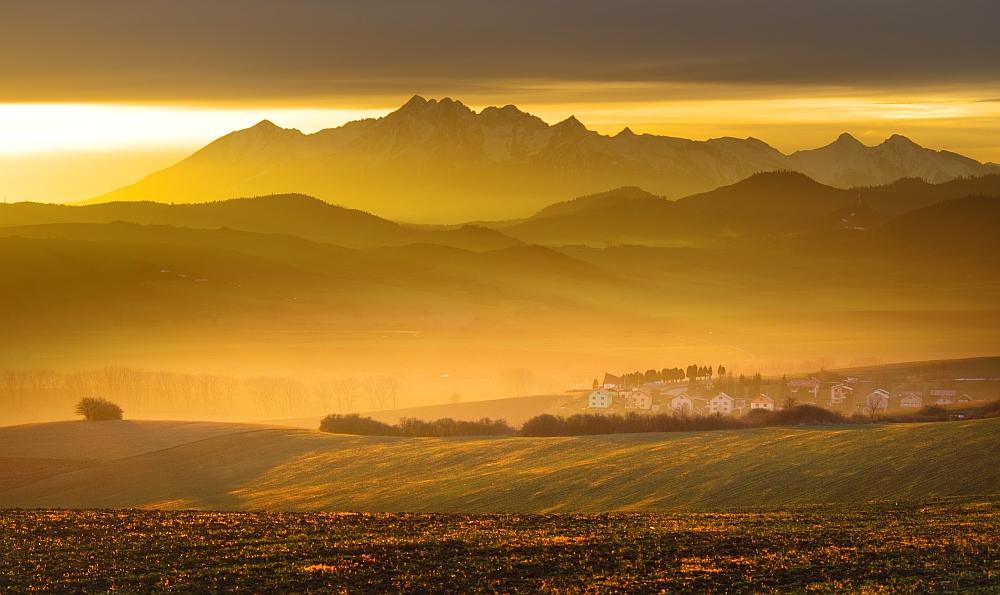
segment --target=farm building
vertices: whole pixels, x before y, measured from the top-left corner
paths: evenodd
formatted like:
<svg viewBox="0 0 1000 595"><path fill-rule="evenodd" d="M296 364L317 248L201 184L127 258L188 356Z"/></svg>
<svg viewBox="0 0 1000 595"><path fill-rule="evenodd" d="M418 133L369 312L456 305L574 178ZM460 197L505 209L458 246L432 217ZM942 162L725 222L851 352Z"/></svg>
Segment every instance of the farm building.
<svg viewBox="0 0 1000 595"><path fill-rule="evenodd" d="M608 373L606 373L604 379L602 386L606 389L617 389L621 384L621 378Z"/></svg>

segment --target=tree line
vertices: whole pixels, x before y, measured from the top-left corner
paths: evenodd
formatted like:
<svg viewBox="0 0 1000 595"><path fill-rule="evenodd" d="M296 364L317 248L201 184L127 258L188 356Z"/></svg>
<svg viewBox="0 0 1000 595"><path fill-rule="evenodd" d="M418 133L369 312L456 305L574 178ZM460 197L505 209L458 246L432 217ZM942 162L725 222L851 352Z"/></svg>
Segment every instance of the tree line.
<svg viewBox="0 0 1000 595"><path fill-rule="evenodd" d="M340 415L332 413L321 420L320 431L342 434L381 436L422 437L494 436L513 435L517 431L504 420L494 420L483 418L477 421L464 421L445 418L432 421L426 421L413 418L401 418L399 423L392 425L355 414Z"/></svg>
<svg viewBox="0 0 1000 595"><path fill-rule="evenodd" d="M714 371L712 366L701 366L693 364L684 369L678 367L658 369L650 369L644 372L638 371L624 374L620 376L621 385L626 388L636 388L646 383L661 382L678 382L686 380L697 380L705 378L712 378ZM725 367L720 365L717 372L719 376L724 376L726 372ZM594 383L595 389L600 385L595 378Z"/></svg>
<svg viewBox="0 0 1000 595"><path fill-rule="evenodd" d="M398 424L392 425L355 414L326 416L321 422L319 430L333 433L359 435L417 437L484 436L506 436L545 437L641 433L726 430L795 425L833 425L865 423L869 420L862 416L848 416L817 406L804 404L777 411L755 410L748 415L740 418L719 415L695 416L668 414L641 415L633 412L622 415L577 414L567 417L542 414L529 419L517 430L503 420L457 421L449 418L432 421L424 421L412 418L402 418Z"/></svg>
<svg viewBox="0 0 1000 595"><path fill-rule="evenodd" d="M401 382L393 376L379 375L362 378L328 379L309 385L295 378L284 376L258 376L243 378L225 375L164 372L124 366L107 366L102 368L67 373L36 369L10 370L0 373L0 411L65 409L83 398L104 399L124 406L133 417L152 416L206 416L224 418L299 416L320 413L349 412L359 409L379 410L398 407Z"/></svg>

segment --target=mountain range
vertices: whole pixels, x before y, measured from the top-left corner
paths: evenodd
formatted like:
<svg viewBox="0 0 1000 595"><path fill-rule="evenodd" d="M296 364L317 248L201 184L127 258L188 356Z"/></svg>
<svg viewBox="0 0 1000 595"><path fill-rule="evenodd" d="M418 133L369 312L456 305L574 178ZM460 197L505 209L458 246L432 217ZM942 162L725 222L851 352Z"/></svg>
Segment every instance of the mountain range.
<svg viewBox="0 0 1000 595"><path fill-rule="evenodd" d="M937 185L909 177L883 186L845 189L824 185L799 172L761 172L733 184L672 201L637 187L624 187L549 205L527 218L456 225L403 225L363 211L341 207L301 194L274 195L191 204L167 204L144 201L73 205L18 203L0 205L0 235L83 238L92 228L79 225L124 222L145 226L221 230L288 236L354 249L430 244L487 252L526 244L599 247L622 244L654 246L733 247L823 237L822 246L866 245L889 232L892 245L910 245L913 238L926 248L939 245L931 237L946 237L946 252L962 256L951 248L964 245L970 254L983 255L989 235L982 226L1000 225L994 206L1000 201L1000 174L954 179ZM150 231L118 227L122 242L138 232L146 242ZM929 209L937 215L906 219L903 215ZM933 234L936 218L948 231ZM962 228L979 231L960 238ZM978 196L983 200L955 201ZM918 226L911 230L901 219ZM870 254L886 252L880 247Z"/></svg>
<svg viewBox="0 0 1000 595"><path fill-rule="evenodd" d="M926 149L897 134L875 147L867 147L846 133L826 147L786 155L758 139L723 138L700 141L636 133L627 128L612 137L592 131L572 116L553 126L511 105L474 111L458 101L414 98L383 118L359 120L311 134L279 127L269 121L223 136L172 167L153 173L139 182L85 202L142 201L193 203L256 195L302 193L351 208L366 210L387 218L422 223L452 223L480 219L509 219L525 216L554 202L625 186L639 186L656 195L674 199L732 184L757 173L782 170L802 173L823 184L839 188L885 185L903 178L918 178L935 184L962 177L1000 173L1000 166L982 163L951 152Z"/></svg>

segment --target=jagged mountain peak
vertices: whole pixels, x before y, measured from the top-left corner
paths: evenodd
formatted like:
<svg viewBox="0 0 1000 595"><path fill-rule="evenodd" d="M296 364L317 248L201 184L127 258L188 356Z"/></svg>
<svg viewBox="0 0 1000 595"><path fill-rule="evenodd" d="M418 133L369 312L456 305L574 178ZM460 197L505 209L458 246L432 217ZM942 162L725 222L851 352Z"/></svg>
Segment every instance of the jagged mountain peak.
<svg viewBox="0 0 1000 595"><path fill-rule="evenodd" d="M840 148L866 148L868 147L852 135L850 133L844 132L829 146L834 146Z"/></svg>
<svg viewBox="0 0 1000 595"><path fill-rule="evenodd" d="M571 131L584 132L588 131L585 125L578 120L573 114L567 118L553 126L553 128L562 131Z"/></svg>
<svg viewBox="0 0 1000 595"><path fill-rule="evenodd" d="M918 149L922 149L922 147L907 137L898 134L894 134L880 144L885 146L908 147Z"/></svg>
<svg viewBox="0 0 1000 595"><path fill-rule="evenodd" d="M100 197L95 202L144 199L201 201L258 194L302 192L330 201L409 221L436 222L521 217L547 204L608 188L637 185L670 198L679 198L731 184L758 172L790 170L805 174L819 182L844 188L884 184L903 177L917 177L934 182L993 172L997 169L954 154L927 150L896 134L877 147L868 147L846 132L827 146L787 156L758 139L729 137L700 141L648 134L637 135L628 127L611 137L590 130L573 115L553 125L510 104L475 111L453 98L429 99L416 94L396 110L380 118L354 122L308 135L264 121L216 140L173 168L155 173L135 185Z"/></svg>

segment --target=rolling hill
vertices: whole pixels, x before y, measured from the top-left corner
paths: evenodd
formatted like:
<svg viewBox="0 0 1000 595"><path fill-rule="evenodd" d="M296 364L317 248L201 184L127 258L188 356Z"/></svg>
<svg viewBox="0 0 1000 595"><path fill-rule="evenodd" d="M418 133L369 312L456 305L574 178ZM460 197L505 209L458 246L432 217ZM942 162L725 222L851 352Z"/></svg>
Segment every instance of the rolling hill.
<svg viewBox="0 0 1000 595"><path fill-rule="evenodd" d="M212 427L202 436L187 426L183 440L173 440L178 424L154 422L69 422L0 429L0 444L17 444L1 458L0 507L209 509L554 513L723 509L997 494L1000 488L993 464L999 452L995 438L1000 420L837 428L784 428L696 433L618 435L570 438L410 439L328 435L313 431L241 426L226 434ZM125 454L119 444L122 434L143 435L147 441ZM35 463L48 469L45 475L26 476ZM50 438L61 432L66 437L57 444Z"/></svg>
<svg viewBox="0 0 1000 595"><path fill-rule="evenodd" d="M737 183L673 201L647 193L637 188L625 188L552 205L527 219L497 226L506 235L532 243L602 245L609 242L666 245L716 245L721 237L767 237L804 234L819 228L870 228L903 213L971 194L1000 196L1000 175L954 180L939 184L931 184L918 180L901 180L885 186L847 190L826 186L796 172L767 172L754 175ZM863 226L855 220L860 211L865 220Z"/></svg>
<svg viewBox="0 0 1000 595"><path fill-rule="evenodd" d="M0 204L0 227L63 223L106 223L124 221L146 225L151 224L210 229L228 228L250 232L293 235L317 242L360 248L403 245L413 243L433 243L475 250L487 250L513 246L519 242L490 229L468 225L449 230L425 230L411 229L364 212L332 205L311 197L295 194L253 197L197 204L171 204L152 202L117 202L79 206L33 203Z"/></svg>
<svg viewBox="0 0 1000 595"><path fill-rule="evenodd" d="M723 138L699 141L622 131L614 136L599 135L572 117L552 126L512 105L475 112L456 100L426 100L416 95L399 109L382 118L357 121L308 135L264 121L253 127L223 136L174 166L151 174L137 183L96 198L89 202L139 201L176 202L207 202L234 197L297 192L398 220L425 223L449 223L485 219L509 219L524 216L560 199L564 200L622 186L638 186L656 194L676 198L734 183L758 172L784 170L802 172L825 184L844 187L881 185L904 177L918 177L934 182L998 172L997 168L952 153L927 150L897 135L876 147L865 147L846 134L827 147L786 156L758 139Z"/></svg>

